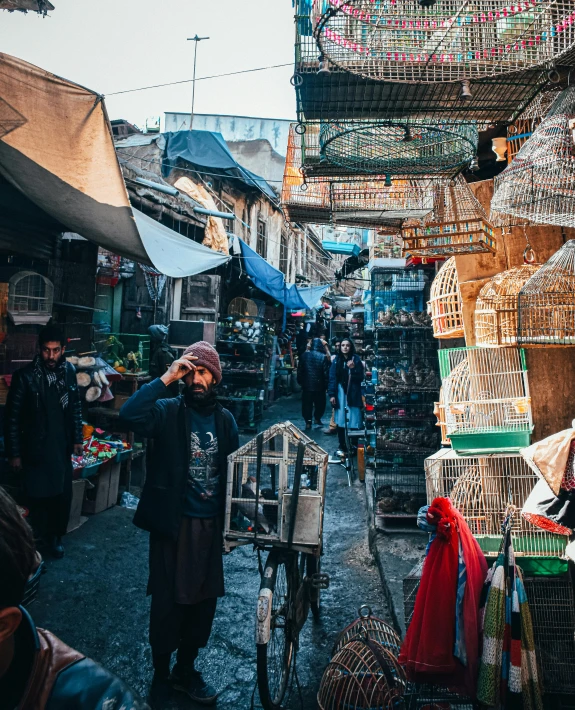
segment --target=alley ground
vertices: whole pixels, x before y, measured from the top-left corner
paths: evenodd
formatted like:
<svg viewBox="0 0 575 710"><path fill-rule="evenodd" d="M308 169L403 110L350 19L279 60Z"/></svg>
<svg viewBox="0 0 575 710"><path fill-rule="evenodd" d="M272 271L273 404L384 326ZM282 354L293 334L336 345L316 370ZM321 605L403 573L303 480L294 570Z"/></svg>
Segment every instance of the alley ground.
<svg viewBox="0 0 575 710"><path fill-rule="evenodd" d="M147 637L149 600L146 596L148 535L132 525L133 511L117 507L92 518L78 530L66 538L66 557L60 561L49 561L48 573L43 577L38 600L29 608L37 624L51 630L66 642L109 668L143 695L147 695L152 673ZM322 596L322 621L316 625L310 617L302 633L297 665L301 695L294 686L285 708L315 709L317 689L338 633L357 616L357 607L367 602L376 616L389 618L377 569L369 553L364 485L356 481L350 489L344 468L330 465L327 484L323 569L331 575L331 587ZM256 676L254 632L255 609L259 582L256 552L246 546L225 557L226 596L220 600L210 646L200 656L199 666L208 680L222 691L216 707L237 710L250 709ZM288 419L302 428L299 395L279 401L266 411L263 427ZM331 454L336 447L336 438L324 435L320 429L314 429L312 437ZM198 707L177 692L171 701L156 710Z"/></svg>

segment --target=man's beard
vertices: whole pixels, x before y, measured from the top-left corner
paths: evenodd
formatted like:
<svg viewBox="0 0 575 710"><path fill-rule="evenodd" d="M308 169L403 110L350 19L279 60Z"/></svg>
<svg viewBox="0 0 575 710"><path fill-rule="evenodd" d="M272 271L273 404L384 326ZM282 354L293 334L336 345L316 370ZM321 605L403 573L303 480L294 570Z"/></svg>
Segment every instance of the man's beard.
<svg viewBox="0 0 575 710"><path fill-rule="evenodd" d="M60 357L53 361L43 360L43 364L47 369L54 370L58 368L62 363L64 359L64 355L61 355Z"/></svg>
<svg viewBox="0 0 575 710"><path fill-rule="evenodd" d="M191 386L185 386L183 394L187 405L193 407L200 408L212 406L215 402L216 398L215 385L211 385L206 389L195 389Z"/></svg>

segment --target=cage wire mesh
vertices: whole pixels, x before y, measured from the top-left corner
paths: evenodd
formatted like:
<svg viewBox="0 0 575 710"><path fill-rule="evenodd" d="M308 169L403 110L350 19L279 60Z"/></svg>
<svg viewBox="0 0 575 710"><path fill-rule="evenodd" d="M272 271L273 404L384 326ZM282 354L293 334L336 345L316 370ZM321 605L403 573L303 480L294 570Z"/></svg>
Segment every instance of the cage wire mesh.
<svg viewBox="0 0 575 710"><path fill-rule="evenodd" d="M228 545L253 543L256 537L263 543L278 544L287 543L289 535L289 512L292 498L298 446L299 441L305 443L305 448L293 544L316 549L320 548L324 496L328 454L288 421L272 426L263 433L261 468L258 487L257 436L228 457L228 478L224 534Z"/></svg>
<svg viewBox="0 0 575 710"><path fill-rule="evenodd" d="M427 502L431 503L435 497L448 497L466 521L471 531L478 541L485 555L489 557L497 557L501 535L501 526L510 505L521 509L539 479L519 454L493 454L481 456L459 456L453 449L442 449L425 460ZM568 540L567 536L552 534L531 524L520 515L514 515L512 525L513 546L517 557L563 557Z"/></svg>
<svg viewBox="0 0 575 710"><path fill-rule="evenodd" d="M507 127L507 160L510 165L521 148L539 125L550 109L553 103L558 96L561 88L557 86L541 92L532 102L516 121Z"/></svg>
<svg viewBox="0 0 575 710"><path fill-rule="evenodd" d="M471 347L439 350L439 357L445 401L447 433L455 450L478 449L515 449L529 444L530 434L533 428L530 398L524 352L517 348L498 348L490 349Z"/></svg>
<svg viewBox="0 0 575 710"><path fill-rule="evenodd" d="M512 73L558 62L571 53L575 42L575 12L571 0L528 0L511 4L508 0L476 0L472 3L461 0L438 0L432 4L409 0L375 3L371 0L324 0L315 2L313 14L320 53L332 63L350 72L380 81L421 83L430 82L451 82Z"/></svg>
<svg viewBox="0 0 575 710"><path fill-rule="evenodd" d="M411 119L407 121L354 121L346 120L322 122L320 129L320 154L324 161L338 166L352 173L365 173L392 176L402 176L431 175L435 177L453 177L462 170L468 167L476 155L478 142L477 124L441 120L424 120Z"/></svg>
<svg viewBox="0 0 575 710"><path fill-rule="evenodd" d="M463 337L464 333L461 294L459 288L455 257L450 257L441 267L431 284L430 297L428 303L428 312L431 317L434 337L440 339L450 339Z"/></svg>
<svg viewBox="0 0 575 710"><path fill-rule="evenodd" d="M519 344L528 346L575 345L575 240L568 240L525 284L521 289L518 296L518 328L517 339Z"/></svg>
<svg viewBox="0 0 575 710"><path fill-rule="evenodd" d="M397 658L399 654L401 645L401 640L392 626L385 621L376 617L372 616L370 607L362 606L359 611L360 616L345 628L338 637L332 649L332 656L349 642L358 638L369 638L377 642L382 646L387 649Z"/></svg>
<svg viewBox="0 0 575 710"><path fill-rule="evenodd" d="M402 237L404 241L404 253L413 256L424 257L435 257L482 253L495 253L497 246L494 231L488 220L484 210L461 174L451 182L434 185L434 205L433 210L422 224L407 221L402 228Z"/></svg>
<svg viewBox="0 0 575 710"><path fill-rule="evenodd" d="M517 154L511 164L495 178L492 210L528 220L534 223L575 227L575 164L573 131L571 124L575 116L575 87L569 87L555 100L548 114Z"/></svg>
<svg viewBox="0 0 575 710"><path fill-rule="evenodd" d="M518 267L499 273L483 286L476 301L474 322L476 345L486 347L517 346L518 315L518 294L525 284L539 269L541 265L531 264L524 264Z"/></svg>

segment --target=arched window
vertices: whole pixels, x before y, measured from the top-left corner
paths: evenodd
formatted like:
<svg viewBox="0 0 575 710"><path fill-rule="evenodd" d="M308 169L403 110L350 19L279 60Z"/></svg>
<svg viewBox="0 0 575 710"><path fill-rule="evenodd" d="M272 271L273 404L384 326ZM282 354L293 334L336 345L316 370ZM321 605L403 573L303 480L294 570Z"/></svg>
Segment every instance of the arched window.
<svg viewBox="0 0 575 710"><path fill-rule="evenodd" d="M8 313L15 325L28 324L46 324L52 316L53 298L53 284L49 279L35 272L27 271L20 271L9 280L8 303Z"/></svg>

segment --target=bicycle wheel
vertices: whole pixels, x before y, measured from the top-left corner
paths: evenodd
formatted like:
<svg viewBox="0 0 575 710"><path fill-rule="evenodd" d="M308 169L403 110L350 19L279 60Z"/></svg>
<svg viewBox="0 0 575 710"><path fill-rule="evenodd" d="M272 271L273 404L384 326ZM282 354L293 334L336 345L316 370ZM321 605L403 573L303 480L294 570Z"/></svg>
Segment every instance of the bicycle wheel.
<svg viewBox="0 0 575 710"><path fill-rule="evenodd" d="M267 558L258 601L257 622L257 676L260 699L264 710L279 710L287 689L294 647L291 629L292 609L295 590L295 577L297 573L297 555L283 555L274 549Z"/></svg>
<svg viewBox="0 0 575 710"><path fill-rule="evenodd" d="M320 594L320 590L319 586L311 586L310 584L309 593L310 605L314 621L319 621L321 611ZM311 578L316 574L321 573L321 559L310 554L307 555L306 568L307 576Z"/></svg>

